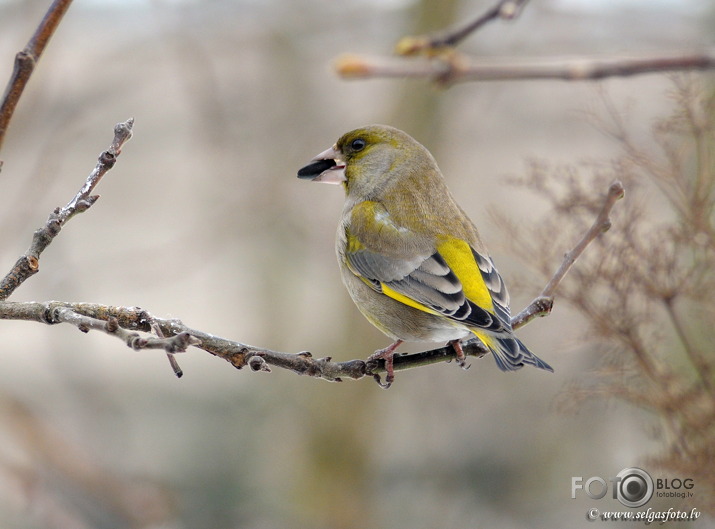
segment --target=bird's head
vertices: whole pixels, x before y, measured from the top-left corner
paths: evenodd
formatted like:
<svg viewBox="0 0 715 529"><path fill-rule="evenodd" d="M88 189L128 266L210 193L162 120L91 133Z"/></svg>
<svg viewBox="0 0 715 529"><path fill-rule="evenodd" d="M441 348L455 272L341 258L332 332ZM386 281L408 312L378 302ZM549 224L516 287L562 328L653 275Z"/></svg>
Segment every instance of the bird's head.
<svg viewBox="0 0 715 529"><path fill-rule="evenodd" d="M392 184L426 162L433 164L433 159L427 150L409 135L395 128L383 125L371 125L350 131L339 138L335 145L314 157L310 164L298 170L298 178L326 183L343 184L348 196L365 199L375 196Z"/></svg>

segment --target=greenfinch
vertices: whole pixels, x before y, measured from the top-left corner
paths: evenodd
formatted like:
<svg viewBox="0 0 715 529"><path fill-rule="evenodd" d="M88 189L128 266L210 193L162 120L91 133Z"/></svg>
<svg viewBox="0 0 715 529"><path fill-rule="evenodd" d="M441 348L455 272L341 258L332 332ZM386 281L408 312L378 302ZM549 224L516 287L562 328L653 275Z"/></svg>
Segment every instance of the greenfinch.
<svg viewBox="0 0 715 529"><path fill-rule="evenodd" d="M404 132L385 125L372 125L343 134L334 146L316 156L309 164L298 171L298 178L343 185L346 198L336 236L336 252L344 284L357 307L370 322L394 341L391 345L374 353L367 361L385 360L387 385L394 380L393 354L402 341L431 342L448 342L453 345L459 365L466 366L460 341L474 335L492 352L498 367L505 371L517 370L525 364L552 371L551 367L535 355L513 334L507 289L472 222L453 198L433 157L426 148Z"/></svg>

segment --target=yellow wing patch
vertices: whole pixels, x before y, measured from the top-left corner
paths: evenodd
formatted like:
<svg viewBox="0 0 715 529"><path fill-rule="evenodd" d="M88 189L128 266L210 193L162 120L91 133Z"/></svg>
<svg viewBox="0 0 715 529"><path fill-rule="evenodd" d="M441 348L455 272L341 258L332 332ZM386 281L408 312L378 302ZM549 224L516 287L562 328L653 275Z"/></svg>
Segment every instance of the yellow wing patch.
<svg viewBox="0 0 715 529"><path fill-rule="evenodd" d="M493 314L494 308L490 292L484 281L469 244L461 239L450 238L436 246L437 250L462 284L463 290L466 297L481 308L488 311Z"/></svg>
<svg viewBox="0 0 715 529"><path fill-rule="evenodd" d="M411 298L400 293L387 286L385 283L381 283L382 289L382 293L406 305L419 310L432 314L439 315L439 313L420 303L416 301Z"/></svg>

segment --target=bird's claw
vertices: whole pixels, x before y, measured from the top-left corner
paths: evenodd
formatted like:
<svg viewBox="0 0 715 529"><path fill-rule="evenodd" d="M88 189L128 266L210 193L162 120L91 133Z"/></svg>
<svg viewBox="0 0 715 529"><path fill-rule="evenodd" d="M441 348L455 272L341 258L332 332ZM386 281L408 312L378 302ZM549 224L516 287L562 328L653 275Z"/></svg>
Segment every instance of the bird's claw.
<svg viewBox="0 0 715 529"><path fill-rule="evenodd" d="M460 340L454 340L449 343L453 346L456 356L456 362L458 366L464 370L468 370L471 366L471 364L467 364L466 360L466 356L463 350Z"/></svg>
<svg viewBox="0 0 715 529"><path fill-rule="evenodd" d="M404 342L398 339L394 343L387 347L376 351L371 355L368 358L366 362L367 374L371 374L381 388L388 389L393 382L395 377L394 372L394 359L395 349ZM384 360L386 374L384 385L381 381L380 375L372 372L372 370L376 368L380 359Z"/></svg>
<svg viewBox="0 0 715 529"><path fill-rule="evenodd" d="M471 368L471 364L469 364L464 360L457 359L456 362L459 367L465 371Z"/></svg>
<svg viewBox="0 0 715 529"><path fill-rule="evenodd" d="M379 363L379 359L373 359L371 355L366 362L366 367L365 374L372 376L376 383L383 389L389 389L392 384L394 380L394 371L389 368L393 367L388 365L387 361L385 361L385 366L386 372L385 381L383 384L381 375L379 373L375 373L374 370L378 367Z"/></svg>
<svg viewBox="0 0 715 529"><path fill-rule="evenodd" d="M383 389L388 389L391 387L392 383L394 380L394 375L391 380L389 376L387 376L386 379L385 383L383 383L380 375L376 373L372 375L376 383Z"/></svg>

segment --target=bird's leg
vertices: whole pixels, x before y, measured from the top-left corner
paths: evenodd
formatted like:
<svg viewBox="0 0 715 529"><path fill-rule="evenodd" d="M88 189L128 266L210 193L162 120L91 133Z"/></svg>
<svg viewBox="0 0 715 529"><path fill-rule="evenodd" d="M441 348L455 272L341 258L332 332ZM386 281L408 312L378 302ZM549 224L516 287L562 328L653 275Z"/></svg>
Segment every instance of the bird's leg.
<svg viewBox="0 0 715 529"><path fill-rule="evenodd" d="M394 380L394 352L403 342L403 340L399 339L386 348L378 350L368 357L367 362L376 362L381 359L384 359L385 363L386 376L385 379L385 384L381 383L379 375L375 374L374 377L378 384L384 389L388 389Z"/></svg>
<svg viewBox="0 0 715 529"><path fill-rule="evenodd" d="M461 345L461 342L458 338L457 340L453 340L449 342L453 347L455 351L456 355L456 361L459 366L465 370L470 368L471 366L466 364L466 358L465 354Z"/></svg>

